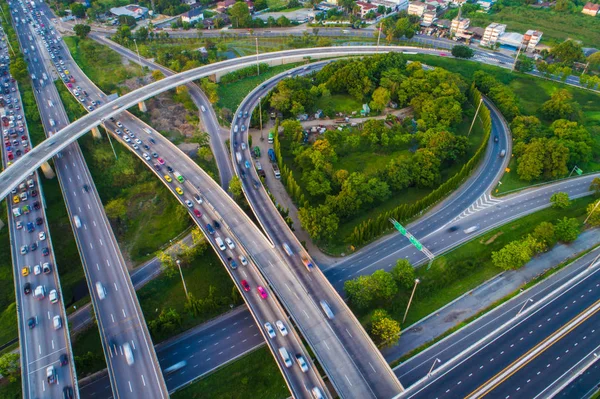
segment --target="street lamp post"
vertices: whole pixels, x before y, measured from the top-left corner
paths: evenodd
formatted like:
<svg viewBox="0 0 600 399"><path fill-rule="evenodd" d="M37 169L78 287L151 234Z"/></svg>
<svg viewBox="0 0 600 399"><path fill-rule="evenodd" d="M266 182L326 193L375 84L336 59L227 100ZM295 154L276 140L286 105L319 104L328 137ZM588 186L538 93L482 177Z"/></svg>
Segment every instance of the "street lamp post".
<svg viewBox="0 0 600 399"><path fill-rule="evenodd" d="M403 319L402 324L404 324L406 318L412 301L418 284L420 281L419 279L415 279L415 283L409 300L405 313Z"/></svg>
<svg viewBox="0 0 600 399"><path fill-rule="evenodd" d="M262 110L261 101L261 97L258 98L259 111L259 115L260 133L261 134L260 139L262 141L264 141L263 133L262 116Z"/></svg>
<svg viewBox="0 0 600 399"><path fill-rule="evenodd" d="M178 265L179 270L183 285L184 291L185 291L186 299L189 297L186 285L182 271L180 264L181 262L178 258L176 261L177 267Z"/></svg>
<svg viewBox="0 0 600 399"><path fill-rule="evenodd" d="M256 54L257 72L257 76L261 75L260 74L259 59L258 41L258 37L255 37L256 49Z"/></svg>
<svg viewBox="0 0 600 399"><path fill-rule="evenodd" d="M430 377L436 364L439 363L441 363L441 360L438 358L436 358L433 363L427 375L429 377Z"/></svg>
<svg viewBox="0 0 600 399"><path fill-rule="evenodd" d="M526 305L530 302L533 302L533 299L529 298L528 298L523 305L517 314L518 317L524 309Z"/></svg>
<svg viewBox="0 0 600 399"><path fill-rule="evenodd" d="M584 224L586 224L588 220L600 204L600 200L599 199L596 203L596 204L589 214L588 215L584 221Z"/></svg>
<svg viewBox="0 0 600 399"><path fill-rule="evenodd" d="M473 127L479 111L483 101L483 97L481 97L475 114L471 124L470 128L468 132L467 136L468 138L470 134Z"/></svg>
<svg viewBox="0 0 600 399"><path fill-rule="evenodd" d="M135 38L133 39L136 49L136 50L138 57L138 61L143 74L143 66L141 62L141 59L138 46L137 47L137 42Z"/></svg>

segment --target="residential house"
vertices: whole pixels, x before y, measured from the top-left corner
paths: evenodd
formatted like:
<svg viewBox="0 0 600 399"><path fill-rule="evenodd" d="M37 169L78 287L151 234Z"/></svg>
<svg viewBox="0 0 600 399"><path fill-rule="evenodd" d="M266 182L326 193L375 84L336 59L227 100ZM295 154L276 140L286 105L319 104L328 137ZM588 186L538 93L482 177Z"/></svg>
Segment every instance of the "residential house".
<svg viewBox="0 0 600 399"><path fill-rule="evenodd" d="M452 21L450 29L450 33L456 35L454 36L462 37L465 31L469 28L470 24L470 19L468 18L464 18L459 16L455 18Z"/></svg>
<svg viewBox="0 0 600 399"><path fill-rule="evenodd" d="M224 0L217 3L217 11L221 13L225 12L228 9L233 6L236 2L235 0Z"/></svg>
<svg viewBox="0 0 600 399"><path fill-rule="evenodd" d="M111 14L118 17L121 16L131 16L137 20L138 19L146 18L148 14L148 8L133 4L120 7L114 7L110 9Z"/></svg>
<svg viewBox="0 0 600 399"><path fill-rule="evenodd" d="M498 40L499 36L504 33L506 29L506 24L493 23L488 25L485 30L480 44L483 46L494 46Z"/></svg>
<svg viewBox="0 0 600 399"><path fill-rule="evenodd" d="M204 19L204 15L202 9L198 7L199 8L193 8L181 15L181 21L185 23L193 23L199 20L203 20Z"/></svg>
<svg viewBox="0 0 600 399"><path fill-rule="evenodd" d="M523 37L523 42L522 44L525 49L525 51L529 52L533 52L534 51L541 40L543 33L543 32L535 30L528 30Z"/></svg>
<svg viewBox="0 0 600 399"><path fill-rule="evenodd" d="M590 2L588 2L584 7L582 11L582 13L594 17L600 12L600 4L594 4Z"/></svg>
<svg viewBox="0 0 600 399"><path fill-rule="evenodd" d="M480 8L478 12L486 13L490 13L489 12L494 3L492 1L486 0L478 0L476 4L480 6Z"/></svg>
<svg viewBox="0 0 600 399"><path fill-rule="evenodd" d="M356 5L360 8L360 16L363 20L365 17L370 11L377 12L377 10L378 6L373 4L368 3L361 1L356 1Z"/></svg>
<svg viewBox="0 0 600 399"><path fill-rule="evenodd" d="M371 4L375 5L377 6L382 5L387 8L391 8L392 10L399 11L403 11L408 9L409 7L409 1L407 0L371 0Z"/></svg>
<svg viewBox="0 0 600 399"><path fill-rule="evenodd" d="M410 15L416 15L420 17L422 17L423 13L427 11L427 5L424 3L420 1L409 2L408 13Z"/></svg>
<svg viewBox="0 0 600 399"><path fill-rule="evenodd" d="M421 25L427 27L432 25L438 14L434 11L427 11L423 13L422 18Z"/></svg>
<svg viewBox="0 0 600 399"><path fill-rule="evenodd" d="M186 4L192 6L195 4L197 4L197 0L181 0L182 4Z"/></svg>

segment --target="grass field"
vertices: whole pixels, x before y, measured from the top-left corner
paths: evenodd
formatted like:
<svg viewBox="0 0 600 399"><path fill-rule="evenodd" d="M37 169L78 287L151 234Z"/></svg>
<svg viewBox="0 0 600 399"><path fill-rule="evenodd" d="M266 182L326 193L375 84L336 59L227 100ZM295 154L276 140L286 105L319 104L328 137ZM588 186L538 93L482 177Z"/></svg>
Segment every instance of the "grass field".
<svg viewBox="0 0 600 399"><path fill-rule="evenodd" d="M290 394L270 351L263 347L218 370L212 374L181 390L170 396L174 399L191 399L214 398L240 399L244 398L279 399L288 398Z"/></svg>
<svg viewBox="0 0 600 399"><path fill-rule="evenodd" d="M328 97L319 97L315 103L315 107L322 110L324 114L330 117L334 117L337 112L342 112L349 115L353 112L359 112L362 108L362 103L347 95L335 94Z"/></svg>
<svg viewBox="0 0 600 399"><path fill-rule="evenodd" d="M123 64L121 56L109 48L99 44L89 38L82 40L75 36L65 36L64 40L68 47L74 59L80 67L86 74L100 89L109 94L119 91L118 87L119 83L127 79L137 76L141 76L141 71L140 67L134 64L128 65Z"/></svg>
<svg viewBox="0 0 600 399"><path fill-rule="evenodd" d="M93 373L106 368L106 361L104 357L103 350L100 339L99 331L97 325L93 325L78 334L72 340L73 355L76 357L75 362L77 373L79 379Z"/></svg>
<svg viewBox="0 0 600 399"><path fill-rule="evenodd" d="M561 42L569 38L581 41L585 47L593 47L600 43L600 24L597 19L583 14L579 12L574 13L560 12L552 10L536 9L524 6L525 7L505 7L499 12L490 14L480 13L474 13L468 16L471 20L471 26L486 27L490 22L495 22L507 24L507 31L516 31L522 33L529 29L536 29L543 32L543 43L551 45Z"/></svg>
<svg viewBox="0 0 600 399"><path fill-rule="evenodd" d="M13 339L18 337L16 308L13 271L9 232L9 228L6 224L0 231L0 330L0 345L5 344ZM0 217L4 223L8 223L5 217L7 214L6 201L0 202Z"/></svg>
<svg viewBox="0 0 600 399"><path fill-rule="evenodd" d="M524 237L533 231L537 225L544 221L554 222L564 216L578 218L581 222L585 218L587 205L594 200L590 197L578 199L573 201L570 207L564 210L560 210L549 208L524 217L486 233L443 255L437 257L429 270L422 268L417 269L417 277L423 281L445 278L446 270L463 265L476 263L476 268L462 277L447 281L442 288L438 288L427 294L417 290L404 326L410 325L435 311L466 292L503 271L493 265L491 259L491 253L500 249L510 242ZM389 309L391 315L397 320L402 320L410 293L404 289L397 295ZM370 314L363 314L359 311L355 311L364 325L368 324Z"/></svg>
<svg viewBox="0 0 600 399"><path fill-rule="evenodd" d="M18 399L22 398L21 382L20 378L16 381L11 383L6 381L0 382L0 399Z"/></svg>

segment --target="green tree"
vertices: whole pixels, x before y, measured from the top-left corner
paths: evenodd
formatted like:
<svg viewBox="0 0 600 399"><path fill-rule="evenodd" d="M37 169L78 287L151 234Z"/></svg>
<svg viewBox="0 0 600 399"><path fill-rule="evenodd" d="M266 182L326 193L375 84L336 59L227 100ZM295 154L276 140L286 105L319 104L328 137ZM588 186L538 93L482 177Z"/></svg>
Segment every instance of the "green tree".
<svg viewBox="0 0 600 399"><path fill-rule="evenodd" d="M165 76L163 72L157 69L155 70L153 70L151 74L153 81L158 81L164 79Z"/></svg>
<svg viewBox="0 0 600 399"><path fill-rule="evenodd" d="M520 55L516 63L515 67L518 71L523 72L529 72L533 70L535 65L535 63L533 59L527 56L522 54L523 55Z"/></svg>
<svg viewBox="0 0 600 399"><path fill-rule="evenodd" d="M556 240L555 236L555 232L554 225L549 222L542 222L535 228L532 234L532 237L543 246L543 250L547 249L554 245Z"/></svg>
<svg viewBox="0 0 600 399"><path fill-rule="evenodd" d="M419 187L432 187L440 180L440 169L441 161L431 150L422 148L417 150L412 159L413 161L413 176L415 184Z"/></svg>
<svg viewBox="0 0 600 399"><path fill-rule="evenodd" d="M164 251L160 250L156 254L157 259L161 262L161 269L167 277L174 277L178 272L178 268L174 258L172 255Z"/></svg>
<svg viewBox="0 0 600 399"><path fill-rule="evenodd" d="M20 373L20 357L18 353L9 352L5 354L0 357L0 375L4 376L11 382L15 382Z"/></svg>
<svg viewBox="0 0 600 399"><path fill-rule="evenodd" d="M416 275L415 270L408 260L404 259L399 259L394 267L390 272L394 279L402 288L409 289L414 285Z"/></svg>
<svg viewBox="0 0 600 399"><path fill-rule="evenodd" d="M233 176L229 184L229 191L232 195L234 200L237 202L241 201L244 197L244 196L240 179L236 176Z"/></svg>
<svg viewBox="0 0 600 399"><path fill-rule="evenodd" d="M526 264L530 260L533 255L533 252L531 244L531 240L517 241L513 241L509 243L500 250L492 252L492 260L495 266L507 270L514 270L519 268Z"/></svg>
<svg viewBox="0 0 600 399"><path fill-rule="evenodd" d="M575 62L585 61L585 57L583 51L582 46L574 40L569 39L552 48L550 52L552 55L567 65L571 65Z"/></svg>
<svg viewBox="0 0 600 399"><path fill-rule="evenodd" d="M85 39L90 32L92 28L88 25L80 24L76 24L73 28L74 31L76 35L82 39ZM78 4L80 3L75 3Z"/></svg>
<svg viewBox="0 0 600 399"><path fill-rule="evenodd" d="M552 94L550 99L543 104L541 110L545 117L552 120L561 119L567 119L571 120L577 117L577 111L575 105L572 101L573 98L571 93L565 89L561 89L556 91Z"/></svg>
<svg viewBox="0 0 600 399"><path fill-rule="evenodd" d="M120 219L126 219L127 216L128 206L126 199L122 197L118 197L111 200L106 204L105 209L106 214L108 218L116 221Z"/></svg>
<svg viewBox="0 0 600 399"><path fill-rule="evenodd" d="M600 178L598 177L597 177L593 179L589 188L592 192L593 190L596 196L600 195Z"/></svg>
<svg viewBox="0 0 600 399"><path fill-rule="evenodd" d="M76 17L77 18L84 18L86 13L86 8L83 4L79 3L72 3L71 5L71 9L72 15Z"/></svg>
<svg viewBox="0 0 600 399"><path fill-rule="evenodd" d="M316 207L301 207L298 213L298 217L303 228L311 237L314 240L328 240L334 237L337 233L339 225L339 217L326 205L319 205Z"/></svg>
<svg viewBox="0 0 600 399"><path fill-rule="evenodd" d="M578 236L580 232L580 222L575 218L562 217L564 219L559 219L555 225L555 233L556 237L559 241L568 243L574 241Z"/></svg>
<svg viewBox="0 0 600 399"><path fill-rule="evenodd" d="M20 82L22 82L28 78L28 74L27 65L22 57L18 56L10 63L9 70L13 78Z"/></svg>
<svg viewBox="0 0 600 399"><path fill-rule="evenodd" d="M359 308L365 309L371 306L376 302L383 303L391 301L398 291L398 288L391 274L382 270L378 270L370 276L362 276L345 282L344 288L349 298L353 304Z"/></svg>
<svg viewBox="0 0 600 399"><path fill-rule="evenodd" d="M383 316L380 312L372 321L371 326L371 335L380 347L387 347L395 345L398 341L401 332L401 328L399 323L387 315Z"/></svg>
<svg viewBox="0 0 600 399"><path fill-rule="evenodd" d="M470 47L463 45L457 45L453 46L452 51L451 51L453 56L459 58L467 58L465 59L471 58L474 56L474 52Z"/></svg>
<svg viewBox="0 0 600 399"><path fill-rule="evenodd" d="M538 118L534 116L529 116L521 115L514 118L511 124L511 130L514 141L521 141L527 143L534 138L544 137L544 133L543 126L541 122Z"/></svg>
<svg viewBox="0 0 600 399"><path fill-rule="evenodd" d="M390 101L391 96L389 90L383 87L379 87L373 92L372 96L372 100L370 103L370 108L376 111L382 111L387 105Z"/></svg>
<svg viewBox="0 0 600 399"><path fill-rule="evenodd" d="M247 3L240 1L242 2L237 2L229 9L229 13L231 17L233 23L236 28L245 27L249 27L251 20L251 18Z"/></svg>
<svg viewBox="0 0 600 399"><path fill-rule="evenodd" d="M266 0L256 0L254 3L254 10L257 11L259 11L268 8L268 4Z"/></svg>
<svg viewBox="0 0 600 399"><path fill-rule="evenodd" d="M589 215L587 222L590 226L600 226L600 207L598 204L599 200L596 201L592 203L590 203L587 207L587 215Z"/></svg>
<svg viewBox="0 0 600 399"><path fill-rule="evenodd" d="M570 206L571 203L569 197L568 193L564 192L557 192L552 195L550 199L553 208L558 209L564 209Z"/></svg>

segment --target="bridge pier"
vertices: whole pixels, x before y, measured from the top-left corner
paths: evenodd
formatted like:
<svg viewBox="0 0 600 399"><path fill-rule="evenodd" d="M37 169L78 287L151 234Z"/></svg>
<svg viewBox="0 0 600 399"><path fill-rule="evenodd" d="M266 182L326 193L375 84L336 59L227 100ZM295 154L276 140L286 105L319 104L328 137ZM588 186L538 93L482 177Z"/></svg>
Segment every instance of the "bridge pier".
<svg viewBox="0 0 600 399"><path fill-rule="evenodd" d="M41 169L46 179L53 179L55 176L55 174L52 168L48 162L44 162L41 166Z"/></svg>
<svg viewBox="0 0 600 399"><path fill-rule="evenodd" d="M93 127L91 130L93 138L97 140L103 139L102 138L102 136L100 132L98 127Z"/></svg>
<svg viewBox="0 0 600 399"><path fill-rule="evenodd" d="M139 110L143 112L147 112L147 108L144 101L142 101L138 103Z"/></svg>

